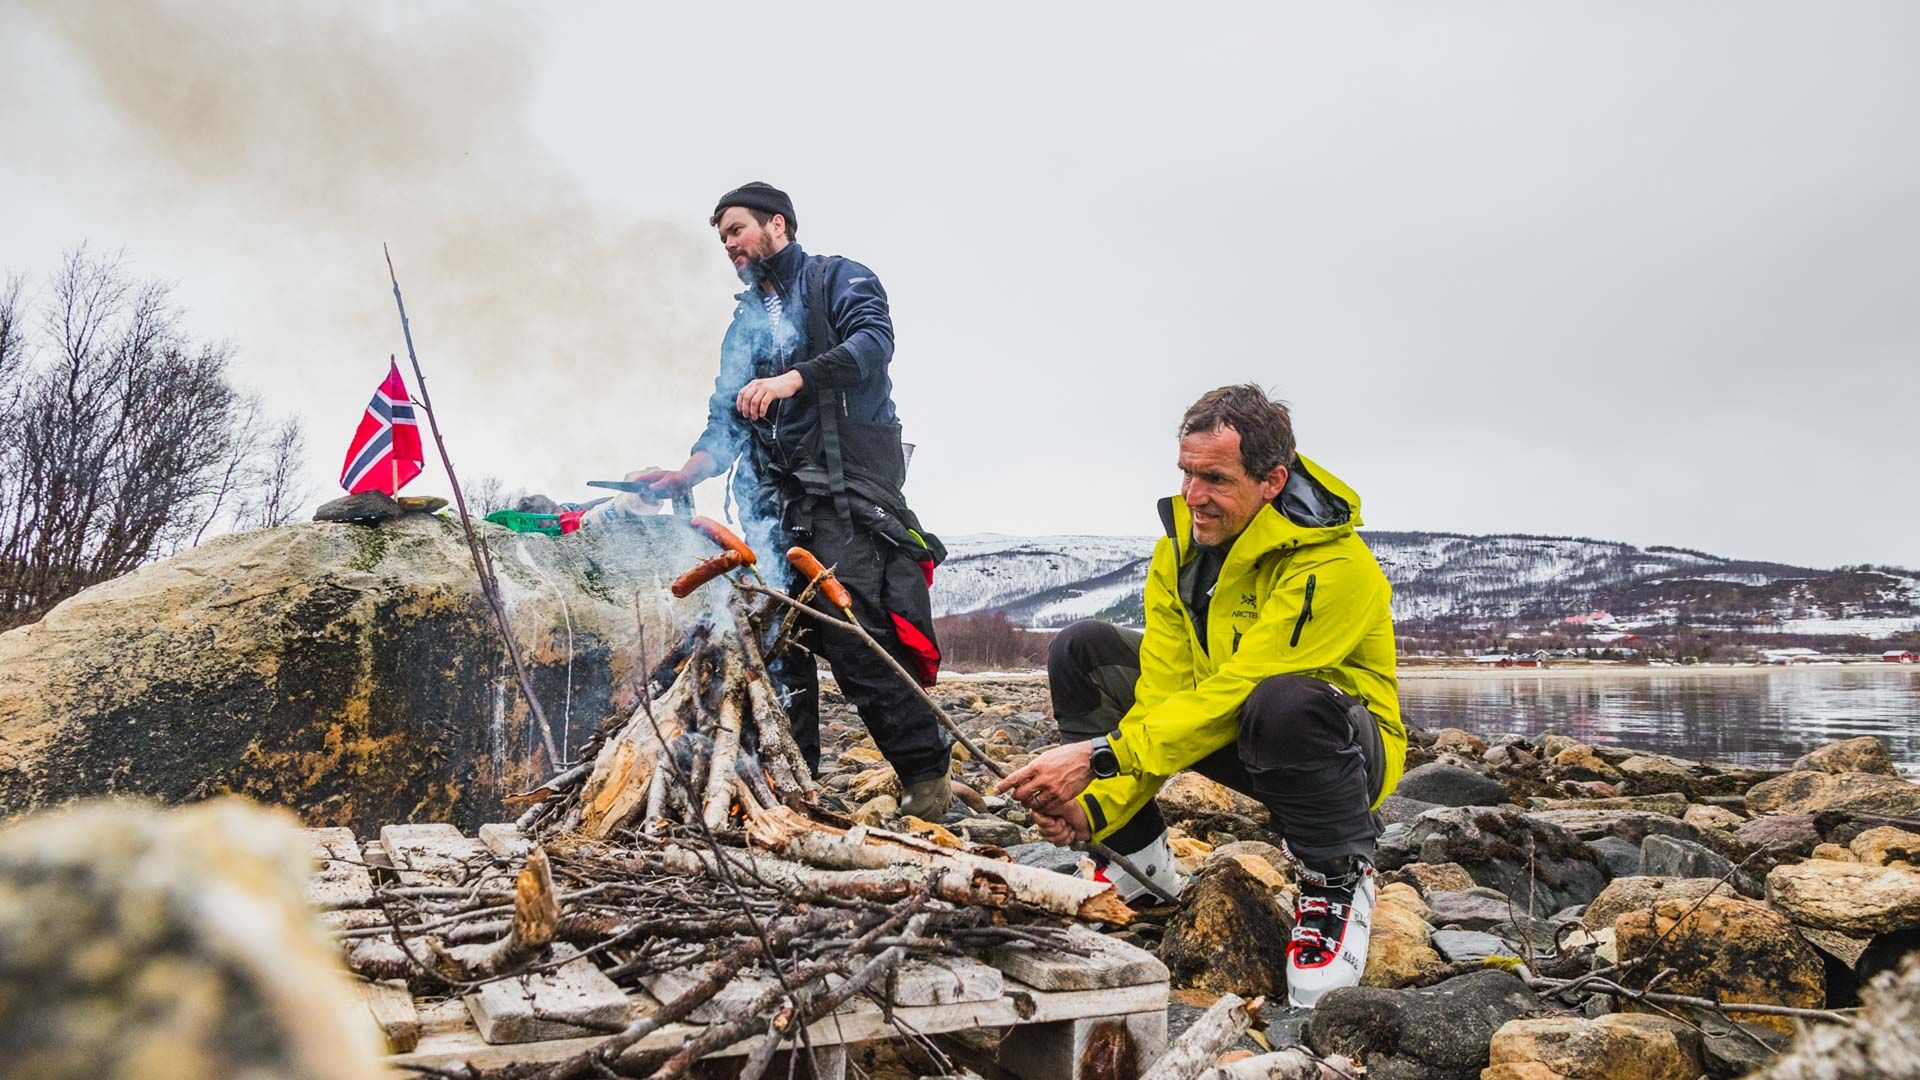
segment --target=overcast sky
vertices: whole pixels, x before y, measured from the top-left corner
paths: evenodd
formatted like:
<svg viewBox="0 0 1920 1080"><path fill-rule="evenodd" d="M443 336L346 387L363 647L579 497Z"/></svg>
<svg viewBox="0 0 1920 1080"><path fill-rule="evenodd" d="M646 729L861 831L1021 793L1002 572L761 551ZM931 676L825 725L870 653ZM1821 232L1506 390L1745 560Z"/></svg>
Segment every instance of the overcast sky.
<svg viewBox="0 0 1920 1080"><path fill-rule="evenodd" d="M1920 6L1909 3L831 5L362 5L353 13L287 4L97 4L0 3L0 270L42 275L80 240L172 282L195 332L235 343L238 379L307 423L314 503L334 492L345 446L391 352L406 360L379 247L391 243L431 388L460 470L566 499L591 495L581 482L681 460L700 426L735 283L706 221L718 193L753 178L790 191L808 250L856 257L877 272L894 301L896 402L916 452L908 496L936 532L1152 533L1154 499L1176 488L1174 427L1185 404L1213 385L1254 380L1293 404L1302 449L1359 489L1373 528L1584 535L1817 565L1870 561L1920 566L1920 136ZM434 466L410 491L445 492Z"/></svg>

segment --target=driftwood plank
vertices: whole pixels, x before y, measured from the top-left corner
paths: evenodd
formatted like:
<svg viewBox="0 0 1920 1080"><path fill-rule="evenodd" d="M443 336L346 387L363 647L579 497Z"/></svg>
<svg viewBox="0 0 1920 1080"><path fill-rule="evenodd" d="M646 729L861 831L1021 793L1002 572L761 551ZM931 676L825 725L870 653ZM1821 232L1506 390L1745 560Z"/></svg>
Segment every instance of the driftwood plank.
<svg viewBox="0 0 1920 1080"><path fill-rule="evenodd" d="M910 961L902 966L894 986L894 1004L901 1006L927 1006L996 1000L1003 994L1004 986L1000 971L965 958L931 958ZM689 1014L688 1020L699 1025L731 1018L778 984L774 977L765 973L733 979L716 994ZM659 1001L672 1000L696 984L712 969L709 964L688 969L667 971L646 976L641 980L650 995ZM841 1014L859 1010L862 1002L857 998L844 1003L839 1010ZM835 989L843 980L838 976L829 976L823 985Z"/></svg>
<svg viewBox="0 0 1920 1080"><path fill-rule="evenodd" d="M481 825L477 831L477 838L497 860L516 865L524 861L534 843L513 823L491 823Z"/></svg>
<svg viewBox="0 0 1920 1080"><path fill-rule="evenodd" d="M402 885L463 884L469 876L468 864L477 858L491 858L486 848L479 840L465 837L451 824L383 825L380 834L380 841L394 867L402 871L397 877Z"/></svg>
<svg viewBox="0 0 1920 1080"><path fill-rule="evenodd" d="M524 1043L574 1036L610 1024L622 1024L628 1021L631 1006L625 993L570 945L554 944L552 959L575 958L555 970L487 983L464 998L481 1037L489 1044Z"/></svg>
<svg viewBox="0 0 1920 1080"><path fill-rule="evenodd" d="M1157 1013L1164 1023L1168 987L1163 983L1097 991L1035 992L1013 991L991 1001L929 1006L902 1006L893 1011L899 1021L927 1034L1094 1017ZM506 1046L490 1046L471 1025L455 1023L444 1006L423 1010L422 1040L413 1053L389 1058L390 1064L446 1067L465 1062L483 1068L518 1062L534 1063L560 1060L599 1044L605 1036L568 1038ZM809 1039L816 1045L839 1045L894 1037L898 1032L881 1010L870 1002L860 1001L855 1009L822 1018L809 1028ZM637 1056L656 1049L677 1048L701 1030L701 1026L678 1023L664 1026L639 1042L629 1053ZM713 1055L728 1056L744 1053L757 1041L757 1035Z"/></svg>
<svg viewBox="0 0 1920 1080"><path fill-rule="evenodd" d="M322 912L365 907L373 901L372 878L363 863L361 848L349 828L338 827L304 830L316 868L308 881L306 893L308 902Z"/></svg>
<svg viewBox="0 0 1920 1080"><path fill-rule="evenodd" d="M421 1034L421 1020L405 982L396 980L391 982L361 982L360 989L368 1008L392 1052L405 1053L415 1049Z"/></svg>
<svg viewBox="0 0 1920 1080"><path fill-rule="evenodd" d="M1167 982L1169 971L1157 957L1137 947L1076 924L1068 932L1073 944L1092 953L1084 957L1026 945L1005 945L990 952L988 962L1008 976L1036 989L1049 991L1090 990Z"/></svg>

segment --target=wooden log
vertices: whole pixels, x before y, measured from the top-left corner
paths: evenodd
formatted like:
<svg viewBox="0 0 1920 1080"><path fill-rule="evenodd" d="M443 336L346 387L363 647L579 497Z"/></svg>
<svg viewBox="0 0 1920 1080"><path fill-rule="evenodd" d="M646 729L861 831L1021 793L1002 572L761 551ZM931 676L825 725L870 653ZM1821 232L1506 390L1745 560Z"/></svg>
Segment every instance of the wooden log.
<svg viewBox="0 0 1920 1080"><path fill-rule="evenodd" d="M321 911L338 911L367 907L373 901L373 885L359 846L351 830L343 827L304 829L316 867L307 884L307 901Z"/></svg>
<svg viewBox="0 0 1920 1080"><path fill-rule="evenodd" d="M583 1034L628 1022L633 1006L623 991L569 945L554 945L555 958L573 958L554 970L486 983L464 999L483 1040L491 1044L532 1042Z"/></svg>
<svg viewBox="0 0 1920 1080"><path fill-rule="evenodd" d="M446 955L459 966L446 974L461 981L469 981L509 971L531 959L554 941L560 921L560 907L552 879L548 859L543 849L535 845L516 879L514 917L507 935L490 944L458 947Z"/></svg>
<svg viewBox="0 0 1920 1080"><path fill-rule="evenodd" d="M863 870L830 870L772 857L767 854L729 851L728 862L734 873L766 882L801 900L860 899L885 903L897 902L920 890L939 868L920 864L907 864ZM933 897L955 904L1004 908L1010 893L957 873L943 873L934 888ZM667 868L679 873L702 873L719 878L713 851L670 847L662 854Z"/></svg>
<svg viewBox="0 0 1920 1080"><path fill-rule="evenodd" d="M989 952L988 962L1012 978L1040 990L1096 990L1124 986L1168 982L1168 968L1150 952L1076 924L1067 930L1071 944L1090 954L1082 956L1025 943L1001 945Z"/></svg>
<svg viewBox="0 0 1920 1080"><path fill-rule="evenodd" d="M809 820L785 806L748 815L748 839L755 845L817 868L851 870L875 870L903 864L945 868L975 886L1006 896L1005 902L1018 902L1066 917L1124 925L1133 921L1134 911L1119 900L1112 885L1020 864L994 860L968 852L949 850L927 840L860 826L845 830Z"/></svg>
<svg viewBox="0 0 1920 1080"><path fill-rule="evenodd" d="M420 1040L421 1024L412 996L404 981L359 982L359 988L368 1009L392 1053L405 1053L413 1050Z"/></svg>
<svg viewBox="0 0 1920 1080"><path fill-rule="evenodd" d="M735 766L741 748L742 720L741 668L733 651L726 651L724 660L722 694L719 704L713 749L703 791L702 816L707 829L718 830L726 824L729 805L733 800L736 783ZM729 635L727 642L736 640Z"/></svg>
<svg viewBox="0 0 1920 1080"><path fill-rule="evenodd" d="M1212 1067L1216 1059L1236 1042L1258 1018L1263 999L1257 997L1250 1002L1230 993L1222 996L1142 1076L1140 1080L1194 1080L1202 1072Z"/></svg>
<svg viewBox="0 0 1920 1080"><path fill-rule="evenodd" d="M396 875L400 886L458 886L467 882L473 866L491 860L491 855L479 840L466 837L453 825L433 823L383 826L380 831L380 841L393 866L401 872Z"/></svg>
<svg viewBox="0 0 1920 1080"><path fill-rule="evenodd" d="M591 772L581 789L579 830L593 839L604 839L636 814L644 812L663 747L683 733L679 710L684 702L697 694L702 666L697 656L686 665L667 693L635 710L619 732L607 739L596 756Z"/></svg>

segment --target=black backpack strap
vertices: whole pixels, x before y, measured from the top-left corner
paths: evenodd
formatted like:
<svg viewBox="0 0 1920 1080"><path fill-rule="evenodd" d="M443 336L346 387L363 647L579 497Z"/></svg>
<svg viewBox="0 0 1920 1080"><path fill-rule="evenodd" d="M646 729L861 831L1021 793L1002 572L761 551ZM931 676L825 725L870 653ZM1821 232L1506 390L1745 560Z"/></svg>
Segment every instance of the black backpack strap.
<svg viewBox="0 0 1920 1080"><path fill-rule="evenodd" d="M839 423L846 410L845 392L837 388L814 388L824 468L828 487L837 515L843 520L851 522L852 514L847 495L847 485ZM806 269L805 288L809 357L817 356L841 344L831 324L825 280L827 256L810 260Z"/></svg>

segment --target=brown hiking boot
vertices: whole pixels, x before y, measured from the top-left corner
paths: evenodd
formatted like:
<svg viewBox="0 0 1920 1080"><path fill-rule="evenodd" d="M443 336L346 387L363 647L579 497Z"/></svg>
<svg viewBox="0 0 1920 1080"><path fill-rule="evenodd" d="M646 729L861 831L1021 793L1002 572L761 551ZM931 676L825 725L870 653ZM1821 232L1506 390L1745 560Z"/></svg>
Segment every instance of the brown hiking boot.
<svg viewBox="0 0 1920 1080"><path fill-rule="evenodd" d="M950 780L943 772L938 776L904 787L899 813L904 816L912 816L928 822L938 823L946 814L954 799Z"/></svg>

